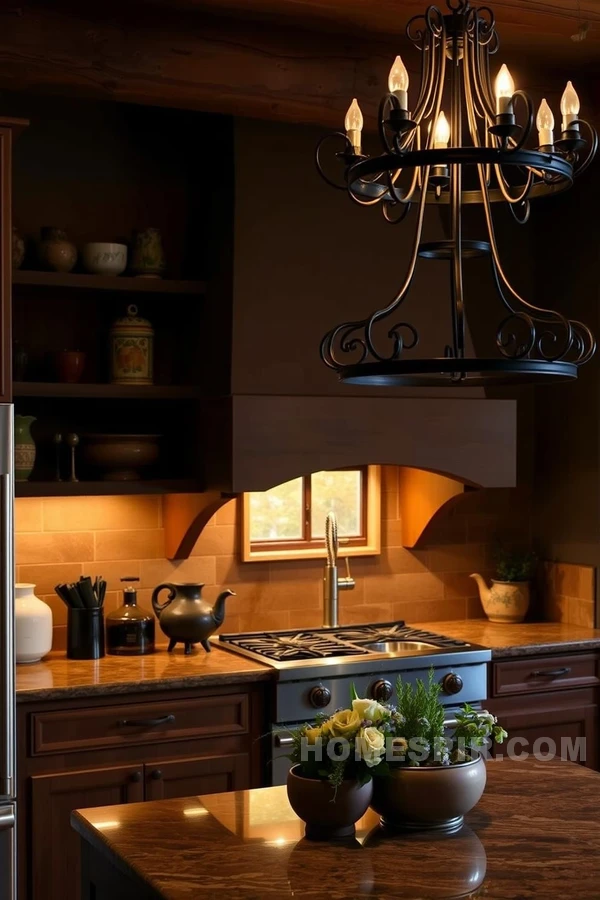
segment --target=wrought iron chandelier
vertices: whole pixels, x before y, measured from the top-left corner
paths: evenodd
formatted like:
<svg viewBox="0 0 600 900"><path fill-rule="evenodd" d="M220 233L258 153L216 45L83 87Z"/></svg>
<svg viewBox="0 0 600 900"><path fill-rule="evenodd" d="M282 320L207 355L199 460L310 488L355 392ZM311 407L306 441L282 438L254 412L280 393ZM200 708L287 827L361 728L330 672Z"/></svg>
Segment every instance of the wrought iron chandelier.
<svg viewBox="0 0 600 900"><path fill-rule="evenodd" d="M499 258L492 211L493 204L505 202L519 225L528 222L531 200L565 190L588 166L596 154L598 139L594 128L579 116L580 102L570 81L560 103L562 118L560 138L554 139L554 117L545 98L535 114L532 100L523 90L516 90L508 68L502 64L492 86L489 61L499 47L493 12L487 7L473 8L467 0L447 0L448 15L433 6L408 22L406 34L421 55L421 84L418 98L411 113L408 100L409 75L399 55L389 72L388 91L381 99L377 123L383 154L369 157L362 150L363 115L355 98L345 118L345 131L327 135L317 145L316 160L319 173L331 186L347 191L353 201L364 206L381 205L385 219L394 225L405 220L412 206L416 207L416 228L408 269L398 293L388 304L359 320L343 322L330 330L321 341L321 358L344 382L371 385L477 385L576 379L578 367L591 359L596 347L594 335L585 324L527 302L510 284ZM419 341L419 334L400 312L409 291L419 257L449 260L452 338L439 358L410 358ZM477 358L466 353L463 260L489 254L494 284L505 310L495 332L497 358ZM426 205L445 204L450 214L450 240L422 242ZM487 232L486 241L463 238L463 204L481 204ZM534 123L537 128L537 146L527 149ZM329 172L332 164L339 168L333 177ZM324 160L327 148L331 153L328 166ZM517 123L516 110L524 123Z"/></svg>

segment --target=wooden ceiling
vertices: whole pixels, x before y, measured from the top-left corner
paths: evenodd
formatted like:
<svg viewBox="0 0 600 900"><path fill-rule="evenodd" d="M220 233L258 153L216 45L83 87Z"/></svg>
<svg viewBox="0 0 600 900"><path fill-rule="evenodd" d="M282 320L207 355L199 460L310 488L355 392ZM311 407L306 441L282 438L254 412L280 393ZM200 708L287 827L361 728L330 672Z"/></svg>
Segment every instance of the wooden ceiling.
<svg viewBox="0 0 600 900"><path fill-rule="evenodd" d="M171 9L208 10L221 14L229 13L243 18L264 20L301 27L305 29L334 32L338 34L364 34L387 42L403 36L406 22L414 15L422 14L429 0L142 0L146 3ZM595 63L600 67L600 0L495 0L491 0L503 49L519 51L527 50L528 55L550 57L560 65L580 67ZM573 40L584 30L584 40ZM445 0L439 0L439 6L445 11Z"/></svg>

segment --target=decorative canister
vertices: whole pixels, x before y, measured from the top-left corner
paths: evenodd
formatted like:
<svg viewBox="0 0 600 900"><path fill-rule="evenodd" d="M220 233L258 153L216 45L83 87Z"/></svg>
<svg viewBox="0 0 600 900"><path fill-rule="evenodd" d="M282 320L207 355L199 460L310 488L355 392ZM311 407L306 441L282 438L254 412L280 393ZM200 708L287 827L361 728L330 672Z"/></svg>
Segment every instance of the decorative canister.
<svg viewBox="0 0 600 900"><path fill-rule="evenodd" d="M151 323L145 318L138 316L138 307L132 304L127 307L127 316L116 320L111 329L111 382L117 384L153 384L153 351L154 333Z"/></svg>
<svg viewBox="0 0 600 900"><path fill-rule="evenodd" d="M134 274L139 277L160 277L164 274L165 266L165 258L160 230L153 228L148 228L142 231L135 233L133 251L131 262L131 268Z"/></svg>
<svg viewBox="0 0 600 900"><path fill-rule="evenodd" d="M40 264L46 269L59 272L71 272L77 260L77 250L75 246L68 238L65 231L54 227L42 227L41 232L41 239L38 250Z"/></svg>
<svg viewBox="0 0 600 900"><path fill-rule="evenodd" d="M31 416L15 415L14 434L15 474L15 481L27 481L31 474L34 466L36 455L36 446L31 433L31 425L37 420Z"/></svg>
<svg viewBox="0 0 600 900"><path fill-rule="evenodd" d="M25 243L23 238L16 226L12 225L12 268L15 270L19 269L23 262L25 255Z"/></svg>
<svg viewBox="0 0 600 900"><path fill-rule="evenodd" d="M51 650L52 642L53 616L50 607L35 595L35 585L30 583L16 583L15 588L15 656L17 664L26 664L38 662Z"/></svg>

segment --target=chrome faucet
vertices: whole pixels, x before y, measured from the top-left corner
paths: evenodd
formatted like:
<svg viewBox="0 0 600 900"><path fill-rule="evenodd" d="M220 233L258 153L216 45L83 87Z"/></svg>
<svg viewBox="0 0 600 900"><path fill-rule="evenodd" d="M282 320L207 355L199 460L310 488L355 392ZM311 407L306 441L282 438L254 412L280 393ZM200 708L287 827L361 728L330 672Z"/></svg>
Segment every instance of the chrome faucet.
<svg viewBox="0 0 600 900"><path fill-rule="evenodd" d="M333 512L329 512L326 517L325 530L325 542L327 554L327 560L323 580L323 595L324 599L323 616L323 627L335 627L339 625L338 617L339 595L339 590L352 590L355 586L355 582L350 573L349 561L346 556L347 576L339 578L337 563L339 547L337 518Z"/></svg>

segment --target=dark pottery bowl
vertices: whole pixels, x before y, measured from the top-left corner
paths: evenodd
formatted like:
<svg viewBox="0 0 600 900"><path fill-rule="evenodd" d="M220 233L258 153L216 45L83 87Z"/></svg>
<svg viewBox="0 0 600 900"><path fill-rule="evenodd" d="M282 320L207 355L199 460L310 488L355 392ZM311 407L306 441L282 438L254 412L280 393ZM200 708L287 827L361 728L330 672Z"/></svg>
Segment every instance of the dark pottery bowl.
<svg viewBox="0 0 600 900"><path fill-rule="evenodd" d="M89 465L106 471L104 475L105 480L123 481L136 480L140 478L139 469L154 465L159 459L159 443L160 435L124 435L88 434L84 436L82 448L84 461Z"/></svg>
<svg viewBox="0 0 600 900"><path fill-rule="evenodd" d="M462 827L464 814L473 808L481 798L486 782L486 767L482 756L468 762L449 766L400 766L391 769L389 775L374 778L372 808L380 814L385 825L408 830L433 829L443 831L451 831Z"/></svg>
<svg viewBox="0 0 600 900"><path fill-rule="evenodd" d="M289 771L287 781L288 798L293 810L306 824L306 837L313 840L332 840L352 837L355 833L355 824L365 813L371 802L373 791L373 781L360 786L356 780L346 780L338 788L336 793L328 780L306 778L299 774L301 766L295 765Z"/></svg>

